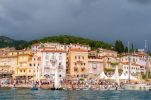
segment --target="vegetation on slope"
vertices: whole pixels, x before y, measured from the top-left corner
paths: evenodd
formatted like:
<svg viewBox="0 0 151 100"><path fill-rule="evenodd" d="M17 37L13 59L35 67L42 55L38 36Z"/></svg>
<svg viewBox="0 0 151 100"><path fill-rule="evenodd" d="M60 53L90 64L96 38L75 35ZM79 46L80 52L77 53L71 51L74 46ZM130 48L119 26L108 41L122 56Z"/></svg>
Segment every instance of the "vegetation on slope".
<svg viewBox="0 0 151 100"><path fill-rule="evenodd" d="M89 45L92 49L93 50L98 48L102 48L112 50L118 51L118 53L126 52L127 51L127 47L124 47L123 43L121 43L123 42L119 40L115 41L115 45L110 44L102 41L93 40L85 38L75 36L65 35L59 35L57 36L51 36L47 37L37 40L33 40L28 42L21 40L14 40L10 38L4 36L0 36L0 48L9 47L16 47L14 48L19 49L30 48L32 44L39 43L54 42L60 43L63 44L69 44L71 43L76 44Z"/></svg>

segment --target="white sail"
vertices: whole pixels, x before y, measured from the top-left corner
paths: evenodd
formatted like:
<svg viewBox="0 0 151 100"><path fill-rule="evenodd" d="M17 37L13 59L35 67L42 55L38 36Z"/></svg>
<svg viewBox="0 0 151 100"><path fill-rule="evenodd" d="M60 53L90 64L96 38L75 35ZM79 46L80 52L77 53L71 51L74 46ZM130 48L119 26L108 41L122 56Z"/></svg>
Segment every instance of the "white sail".
<svg viewBox="0 0 151 100"><path fill-rule="evenodd" d="M58 75L58 68L56 68L55 73L55 84L54 82L55 89L60 88L60 83Z"/></svg>
<svg viewBox="0 0 151 100"><path fill-rule="evenodd" d="M126 80L127 78L126 73L122 73L122 75L120 77L121 80Z"/></svg>
<svg viewBox="0 0 151 100"><path fill-rule="evenodd" d="M100 74L100 79L110 79L105 75L104 71Z"/></svg>
<svg viewBox="0 0 151 100"><path fill-rule="evenodd" d="M120 84L119 77L118 66L116 66L114 75L110 78L116 81L119 86Z"/></svg>

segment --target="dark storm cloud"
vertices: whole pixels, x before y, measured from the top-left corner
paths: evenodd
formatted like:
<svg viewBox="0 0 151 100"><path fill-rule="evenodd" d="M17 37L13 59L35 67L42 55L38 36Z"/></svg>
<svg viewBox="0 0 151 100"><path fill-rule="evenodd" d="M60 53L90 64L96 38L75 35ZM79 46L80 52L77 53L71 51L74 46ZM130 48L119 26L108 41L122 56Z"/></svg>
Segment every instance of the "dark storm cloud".
<svg viewBox="0 0 151 100"><path fill-rule="evenodd" d="M147 4L151 2L151 0L129 0L129 2L136 2L142 4Z"/></svg>
<svg viewBox="0 0 151 100"><path fill-rule="evenodd" d="M116 39L120 39L126 42L128 40L135 43L138 47L139 46L143 45L145 39L150 39L151 33L150 35L151 30L150 25L151 27L151 15L150 10L151 12L150 0L0 0L0 31L1 35L6 35L18 39L27 39L27 40L39 38L50 35L62 34L66 33L85 37L94 39L107 41L112 42L116 40ZM138 4L146 4L143 6Z"/></svg>

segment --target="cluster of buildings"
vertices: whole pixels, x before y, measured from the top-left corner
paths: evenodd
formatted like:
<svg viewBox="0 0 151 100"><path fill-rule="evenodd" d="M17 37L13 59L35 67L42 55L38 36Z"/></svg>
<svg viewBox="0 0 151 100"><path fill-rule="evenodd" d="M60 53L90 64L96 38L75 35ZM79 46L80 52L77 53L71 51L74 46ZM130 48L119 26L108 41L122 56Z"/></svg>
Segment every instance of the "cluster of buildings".
<svg viewBox="0 0 151 100"><path fill-rule="evenodd" d="M6 48L0 49L0 80L6 79L13 80L17 80L25 82L32 81L49 80L54 80L55 75L57 70L59 79L64 79L68 77L77 77L75 78L94 76L100 75L104 70L107 75L113 74L116 65L117 66L121 69L123 73L128 73L129 65L129 58L128 54L124 53L119 55L116 51L108 50L100 48L97 50L91 50L91 49L88 45L72 44L49 43L48 43L39 43L31 46L31 48L27 50L16 50L12 48ZM140 74L144 74L146 71L146 60L147 54L142 51L138 51L140 52L135 52L130 55L131 64L131 74L137 76ZM150 62L148 65L150 66Z"/></svg>

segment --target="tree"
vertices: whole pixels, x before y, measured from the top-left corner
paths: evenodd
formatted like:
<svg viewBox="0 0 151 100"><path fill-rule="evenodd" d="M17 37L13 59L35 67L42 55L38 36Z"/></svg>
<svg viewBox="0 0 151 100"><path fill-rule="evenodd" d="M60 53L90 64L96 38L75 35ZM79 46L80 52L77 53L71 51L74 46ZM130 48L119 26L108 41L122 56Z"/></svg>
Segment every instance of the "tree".
<svg viewBox="0 0 151 100"><path fill-rule="evenodd" d="M125 51L124 45L123 45L122 41L118 40L115 41L115 46L114 46L116 51L119 53L121 53Z"/></svg>
<svg viewBox="0 0 151 100"><path fill-rule="evenodd" d="M125 47L125 48L124 52L128 52L128 47Z"/></svg>

